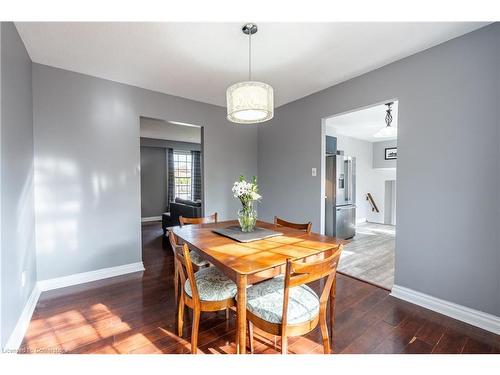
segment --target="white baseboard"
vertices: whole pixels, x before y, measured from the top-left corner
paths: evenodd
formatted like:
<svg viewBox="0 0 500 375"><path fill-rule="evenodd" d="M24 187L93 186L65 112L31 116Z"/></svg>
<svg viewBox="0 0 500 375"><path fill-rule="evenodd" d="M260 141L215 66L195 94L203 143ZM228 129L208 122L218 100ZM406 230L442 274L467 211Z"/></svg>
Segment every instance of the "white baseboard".
<svg viewBox="0 0 500 375"><path fill-rule="evenodd" d="M67 276L44 280L38 282L39 291L45 291L81 284L126 274L134 272L144 271L144 267L142 262L138 262L119 266L100 269L93 271L75 274Z"/></svg>
<svg viewBox="0 0 500 375"><path fill-rule="evenodd" d="M162 219L162 217L160 216L155 216L153 217L145 217L141 218L141 222L148 222L161 221Z"/></svg>
<svg viewBox="0 0 500 375"><path fill-rule="evenodd" d="M8 340L4 349L5 351L10 352L17 352L24 338L25 334L27 330L33 314L35 308L40 296L41 291L36 283L33 289L28 300L27 301L15 327Z"/></svg>
<svg viewBox="0 0 500 375"><path fill-rule="evenodd" d="M473 309L447 301L397 285L394 285L391 294L392 296L426 308L478 327L500 335L500 317Z"/></svg>
<svg viewBox="0 0 500 375"><path fill-rule="evenodd" d="M367 222L367 220L364 216L364 218L357 218L356 220L356 224L359 224Z"/></svg>

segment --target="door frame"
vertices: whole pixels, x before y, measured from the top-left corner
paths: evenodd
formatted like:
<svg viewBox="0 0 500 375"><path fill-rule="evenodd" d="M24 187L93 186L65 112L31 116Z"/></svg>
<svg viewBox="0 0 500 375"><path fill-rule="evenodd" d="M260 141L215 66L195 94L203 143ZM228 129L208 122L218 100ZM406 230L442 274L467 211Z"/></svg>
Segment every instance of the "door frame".
<svg viewBox="0 0 500 375"><path fill-rule="evenodd" d="M326 124L327 120L336 117L350 113L356 112L376 106L378 106L393 101L391 102L398 101L398 117L399 115L399 110L400 100L396 97L390 98L374 103L358 107L348 110L332 114L321 118L321 131L320 164L320 175L321 181L320 198L320 233L325 235L325 189L326 167L325 154L326 156ZM396 193L396 200L398 196Z"/></svg>

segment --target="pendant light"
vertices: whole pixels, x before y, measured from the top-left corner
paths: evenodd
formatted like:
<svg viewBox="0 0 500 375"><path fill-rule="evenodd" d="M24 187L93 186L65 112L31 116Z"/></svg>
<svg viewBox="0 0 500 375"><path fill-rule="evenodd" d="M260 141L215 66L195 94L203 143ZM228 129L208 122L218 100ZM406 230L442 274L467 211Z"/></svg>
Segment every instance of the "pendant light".
<svg viewBox="0 0 500 375"><path fill-rule="evenodd" d="M391 125L393 119L391 106L393 105L393 101L385 104L387 107L385 119L386 127L382 128L378 132L374 134L374 137L379 138L388 138L397 137L397 128Z"/></svg>
<svg viewBox="0 0 500 375"><path fill-rule="evenodd" d="M232 122L240 124L253 124L267 121L273 118L274 112L273 88L269 85L265 83L256 81L252 81L251 70L251 36L256 33L258 29L256 24L249 23L242 26L242 32L249 36L249 59L248 80L234 84L228 88L226 93L227 103L227 119Z"/></svg>

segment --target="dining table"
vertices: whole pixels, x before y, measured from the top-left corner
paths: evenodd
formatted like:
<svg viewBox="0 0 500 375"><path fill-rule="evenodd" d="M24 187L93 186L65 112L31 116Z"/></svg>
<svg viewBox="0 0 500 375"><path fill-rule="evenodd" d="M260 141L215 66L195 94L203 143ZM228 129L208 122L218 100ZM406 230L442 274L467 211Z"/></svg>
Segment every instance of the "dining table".
<svg viewBox="0 0 500 375"><path fill-rule="evenodd" d="M337 249L339 245L345 243L345 241L332 237L281 226L262 221L257 221L256 227L279 232L280 235L250 242L240 242L212 231L217 228L225 228L238 226L238 220L213 223L190 225L170 228L178 239L186 243L191 250L196 250L204 258L223 273L237 285L236 305L236 352L242 354L246 353L246 322L247 287L252 284L269 279L285 272L286 260L309 259L320 258L328 251Z"/></svg>

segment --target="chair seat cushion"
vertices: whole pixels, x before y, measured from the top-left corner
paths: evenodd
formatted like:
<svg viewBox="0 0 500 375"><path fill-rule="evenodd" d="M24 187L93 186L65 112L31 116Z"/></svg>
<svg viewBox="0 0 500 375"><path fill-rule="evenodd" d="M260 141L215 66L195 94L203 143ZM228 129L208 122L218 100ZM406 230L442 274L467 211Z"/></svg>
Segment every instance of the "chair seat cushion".
<svg viewBox="0 0 500 375"><path fill-rule="evenodd" d="M220 301L235 297L237 290L236 284L225 276L222 272L215 267L202 268L194 274L199 296L202 301ZM187 294L192 297L189 280L186 280L184 287Z"/></svg>
<svg viewBox="0 0 500 375"><path fill-rule="evenodd" d="M284 287L284 276L281 275L274 278L252 286L247 289L247 309L255 315L264 320L269 322L278 324L282 322L283 301ZM287 316L287 324L298 324L306 322L315 318L319 313L319 308L320 304L318 295L309 287L305 285L290 288Z"/></svg>
<svg viewBox="0 0 500 375"><path fill-rule="evenodd" d="M190 251L190 256L192 263L199 267L201 267L209 265L210 263L203 258L197 251L193 250Z"/></svg>

